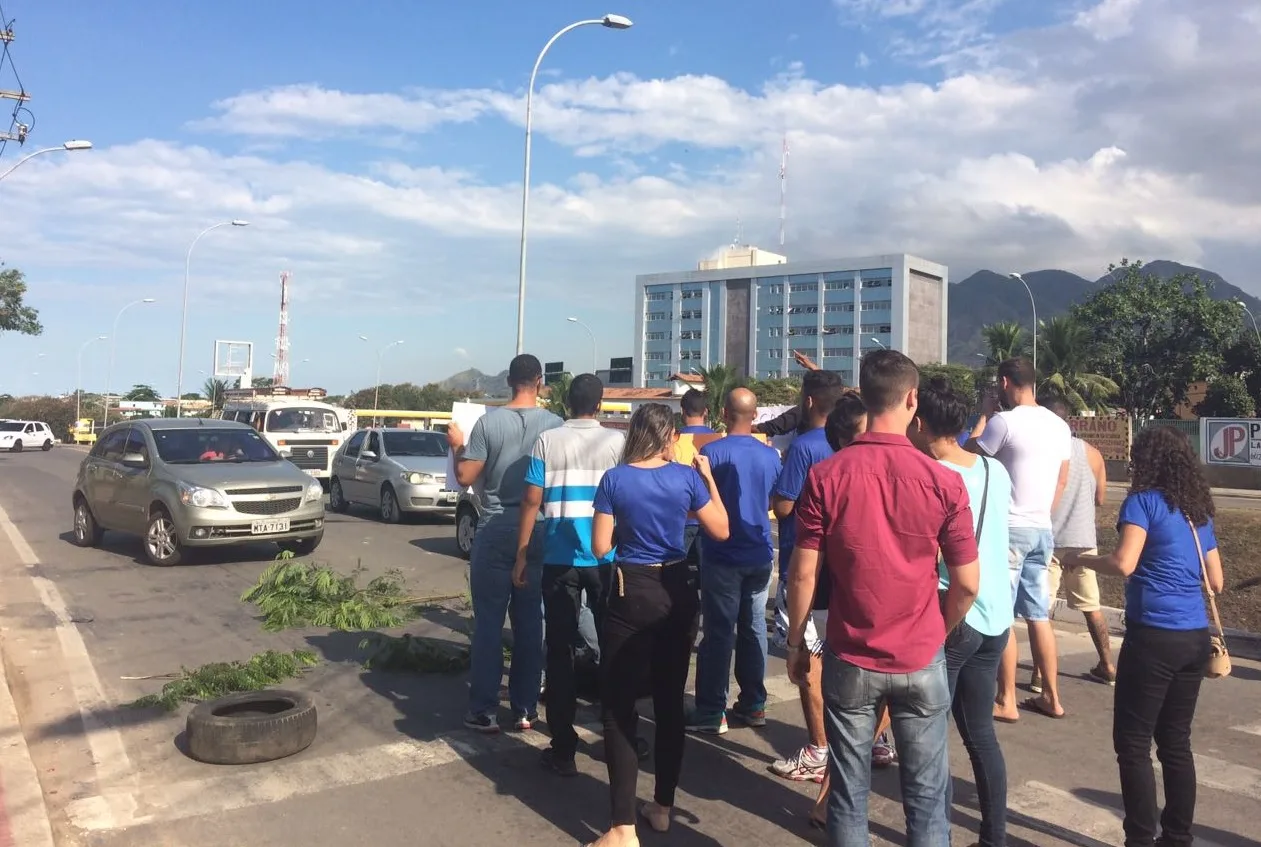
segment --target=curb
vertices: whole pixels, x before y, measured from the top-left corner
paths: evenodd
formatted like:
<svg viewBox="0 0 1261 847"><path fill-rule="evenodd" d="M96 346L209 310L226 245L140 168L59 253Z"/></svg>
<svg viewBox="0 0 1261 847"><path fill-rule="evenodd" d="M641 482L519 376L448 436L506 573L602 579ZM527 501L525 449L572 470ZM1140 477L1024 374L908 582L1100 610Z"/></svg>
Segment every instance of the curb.
<svg viewBox="0 0 1261 847"><path fill-rule="evenodd" d="M1231 656L1254 661L1261 661L1261 635L1240 630L1224 628L1225 639ZM1057 597L1050 611L1051 620L1079 623L1082 619L1081 613L1069 608L1066 600ZM1121 608L1102 606L1101 610L1109 628L1114 633L1125 633L1124 612Z"/></svg>

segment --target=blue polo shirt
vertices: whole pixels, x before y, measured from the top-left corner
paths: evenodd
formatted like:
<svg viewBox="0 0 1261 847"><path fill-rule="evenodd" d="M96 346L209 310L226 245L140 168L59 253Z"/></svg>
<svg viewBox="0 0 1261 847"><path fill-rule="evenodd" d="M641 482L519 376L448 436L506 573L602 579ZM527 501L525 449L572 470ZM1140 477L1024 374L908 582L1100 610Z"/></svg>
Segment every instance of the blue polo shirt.
<svg viewBox="0 0 1261 847"><path fill-rule="evenodd" d="M749 435L728 435L704 446L699 452L709 459L716 485L729 517L730 537L720 542L702 535L702 552L705 565L769 566L774 557L769 514L770 494L780 473L781 465L778 451Z"/></svg>
<svg viewBox="0 0 1261 847"><path fill-rule="evenodd" d="M772 492L774 496L795 502L799 499L809 471L815 464L832 456L834 452L827 441L824 427L819 427L796 437L785 453L782 469ZM779 573L781 579L786 578L788 565L795 545L796 531L796 512L787 519L779 521Z"/></svg>
<svg viewBox="0 0 1261 847"><path fill-rule="evenodd" d="M1125 583L1125 618L1140 625L1169 630L1190 630L1207 628L1209 624L1205 604L1201 563L1190 525L1181 510L1172 508L1158 490L1146 490L1130 494L1122 504L1118 518L1118 531L1126 523L1145 529L1147 536L1135 570ZM1196 529L1205 555L1218 547L1212 519Z"/></svg>

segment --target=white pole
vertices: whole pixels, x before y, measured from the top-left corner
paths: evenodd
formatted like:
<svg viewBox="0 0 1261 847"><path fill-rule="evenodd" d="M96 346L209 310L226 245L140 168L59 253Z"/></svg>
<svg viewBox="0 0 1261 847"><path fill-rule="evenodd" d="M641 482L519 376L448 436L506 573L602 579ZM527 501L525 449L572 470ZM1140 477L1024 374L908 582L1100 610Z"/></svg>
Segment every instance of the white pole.
<svg viewBox="0 0 1261 847"><path fill-rule="evenodd" d="M97 341L106 339L109 336L100 335L85 342L81 347L78 356L78 366L76 396L76 424L81 418L81 388L83 380L82 373L83 369L82 362L83 353L89 345Z"/></svg>
<svg viewBox="0 0 1261 847"><path fill-rule="evenodd" d="M118 311L114 322L113 331L110 337L110 349L105 390L103 427L108 426L109 414L109 406L112 382L112 375L115 359L116 343L119 321L126 310L134 306L156 302L154 298L145 298L127 304Z"/></svg>
<svg viewBox="0 0 1261 847"><path fill-rule="evenodd" d="M194 238L187 251L183 295L176 393L176 418L182 417L182 380L183 376L190 277L191 257L194 247L203 236L216 229L226 226L249 226L247 221L235 220L225 221L210 226L203 230Z"/></svg>

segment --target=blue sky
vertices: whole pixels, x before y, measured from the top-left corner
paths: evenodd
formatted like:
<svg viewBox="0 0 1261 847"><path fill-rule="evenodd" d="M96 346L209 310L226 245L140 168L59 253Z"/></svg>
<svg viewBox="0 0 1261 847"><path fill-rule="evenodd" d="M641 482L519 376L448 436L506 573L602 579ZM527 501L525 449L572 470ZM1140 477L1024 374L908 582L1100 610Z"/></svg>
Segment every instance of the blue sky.
<svg viewBox="0 0 1261 847"><path fill-rule="evenodd" d="M794 259L906 251L949 263L955 280L976 269L1063 267L1094 277L1122 254L1205 265L1259 294L1244 270L1256 266L1259 207L1245 187L1255 183L1258 2L1231 0L1191 5L1169 0L830 0L689 2L424 4L223 0L215 4L0 0L18 35L10 50L36 116L26 150L87 137L93 152L39 156L0 184L7 211L0 258L25 272L46 329L41 338L0 337L5 392L62 391L74 387L80 347L111 328L119 307L146 296L158 301L126 312L118 336L114 388L141 382L174 391L185 250L197 231L222 219L246 218L252 226L211 232L193 254L185 386L200 386L216 337L255 342L255 374L270 374L282 269L293 271L291 382L343 391L374 382L377 346L404 339L385 359L384 381L434 381L469 366L496 373L513 354L524 90L535 55L549 36L566 23L615 11L635 20L628 32L585 27L557 41L540 74L536 110L526 347L544 359L589 367L590 340L564 317L576 315L598 332L600 358L630 354L634 275L687 268L732 239L739 218L747 241L776 250L780 140L790 138L788 255ZM99 342L84 353L84 388L103 389L108 346ZM1 171L22 152L12 145L0 157ZM0 88L14 87L8 67L0 69Z"/></svg>

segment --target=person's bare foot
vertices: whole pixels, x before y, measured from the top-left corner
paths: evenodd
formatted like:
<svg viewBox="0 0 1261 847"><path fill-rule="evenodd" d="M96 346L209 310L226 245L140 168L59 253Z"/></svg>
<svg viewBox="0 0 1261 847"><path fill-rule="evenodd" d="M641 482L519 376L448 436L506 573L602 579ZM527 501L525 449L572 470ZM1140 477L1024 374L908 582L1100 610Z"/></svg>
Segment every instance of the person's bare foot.
<svg viewBox="0 0 1261 847"><path fill-rule="evenodd" d="M1055 719L1061 719L1065 717L1066 713L1061 705L1048 699L1045 694L1039 697L1029 698L1020 703L1020 708L1026 710L1034 712L1043 716Z"/></svg>
<svg viewBox="0 0 1261 847"><path fill-rule="evenodd" d="M654 801L650 801L643 804L640 808L640 814L655 832L663 833L668 830L670 823L671 808L662 806Z"/></svg>
<svg viewBox="0 0 1261 847"><path fill-rule="evenodd" d="M589 843L584 847L640 847L634 825L631 826L616 826L611 828L595 841Z"/></svg>
<svg viewBox="0 0 1261 847"><path fill-rule="evenodd" d="M1002 723L1016 723L1019 719L1019 713L1017 708L1013 705L1007 705L996 699L993 710L993 716L994 720Z"/></svg>

